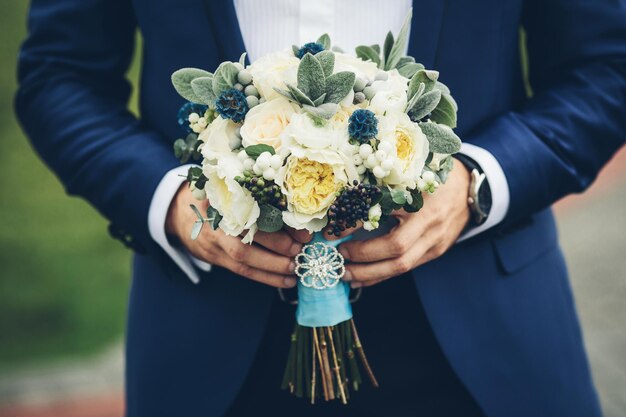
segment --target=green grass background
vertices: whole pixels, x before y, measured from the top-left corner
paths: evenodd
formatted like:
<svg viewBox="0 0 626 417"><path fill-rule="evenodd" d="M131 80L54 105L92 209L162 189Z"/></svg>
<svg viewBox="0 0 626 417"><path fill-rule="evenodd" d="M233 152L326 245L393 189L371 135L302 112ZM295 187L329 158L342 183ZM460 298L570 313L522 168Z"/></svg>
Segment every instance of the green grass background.
<svg viewBox="0 0 626 417"><path fill-rule="evenodd" d="M0 371L24 365L89 354L119 339L123 333L130 272L130 252L107 235L107 223L95 210L82 200L68 197L59 182L34 153L15 119L12 103L16 87L16 62L19 46L26 33L27 0L4 0L0 6L0 137L2 144L0 152ZM134 81L137 79L137 62L128 76Z"/></svg>

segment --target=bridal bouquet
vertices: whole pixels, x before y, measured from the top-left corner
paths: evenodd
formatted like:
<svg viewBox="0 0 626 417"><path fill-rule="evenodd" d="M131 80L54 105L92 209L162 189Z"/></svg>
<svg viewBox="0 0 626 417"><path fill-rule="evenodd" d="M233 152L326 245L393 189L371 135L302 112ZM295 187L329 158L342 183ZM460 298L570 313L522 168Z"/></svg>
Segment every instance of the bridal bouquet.
<svg viewBox="0 0 626 417"><path fill-rule="evenodd" d="M192 229L194 239L206 224L252 244L256 231L275 232L286 226L315 233L313 239L296 258L298 282L298 305L283 387L314 402L316 398L348 400L350 389L357 390L362 380L359 364L375 387L377 382L365 356L352 316L348 285L341 280L345 270L344 261L335 246L344 239L326 240L325 235L344 236L347 229L361 226L368 231L378 228L398 209L416 213L423 205L422 193L433 193L446 178L452 167L451 155L459 150L461 142L452 130L456 125L457 106L447 87L438 80L438 72L426 69L411 57L402 56L407 46L410 15L396 38L389 32L383 45L358 46L355 57L334 48L328 35L321 36L317 41L272 53L246 65L244 52L239 62L223 62L213 73L188 67L172 74L173 85L179 94L188 101L180 110L178 120L189 136L174 143L174 150L181 161L198 160L200 164L189 169L188 180L195 197L211 201L206 214L193 207L198 217Z"/></svg>

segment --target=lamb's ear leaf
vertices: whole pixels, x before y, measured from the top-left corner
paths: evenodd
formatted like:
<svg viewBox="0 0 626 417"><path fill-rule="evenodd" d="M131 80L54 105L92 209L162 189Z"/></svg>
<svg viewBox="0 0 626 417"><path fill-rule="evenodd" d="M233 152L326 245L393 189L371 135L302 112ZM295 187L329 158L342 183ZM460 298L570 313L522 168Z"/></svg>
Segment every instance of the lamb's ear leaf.
<svg viewBox="0 0 626 417"><path fill-rule="evenodd" d="M404 21L403 25L399 33L397 38L393 44L390 51L389 56L385 63L385 69L390 70L396 67L400 59L403 55L408 45L409 30L411 25L412 11L412 7L407 14Z"/></svg>
<svg viewBox="0 0 626 417"><path fill-rule="evenodd" d="M211 105L215 101L216 97L213 92L212 84L213 80L213 76L209 76L203 77L196 78L191 82L191 86L194 93L204 104Z"/></svg>
<svg viewBox="0 0 626 417"><path fill-rule="evenodd" d="M240 65L244 67L245 67L245 62L247 55L247 53L245 52L243 52L240 57L239 62Z"/></svg>
<svg viewBox="0 0 626 417"><path fill-rule="evenodd" d="M348 95L353 88L356 80L356 77L354 73L349 71L343 71L330 75L326 81L326 103L339 103Z"/></svg>
<svg viewBox="0 0 626 417"><path fill-rule="evenodd" d="M434 90L422 95L416 102L414 106L407 110L413 121L418 121L422 119L429 114L436 108L440 101L442 96L441 92L438 90Z"/></svg>
<svg viewBox="0 0 626 417"><path fill-rule="evenodd" d="M297 87L290 84L286 84L287 87L289 91L292 96L299 104L303 105L307 104L313 106L314 104L312 100L302 91Z"/></svg>
<svg viewBox="0 0 626 417"><path fill-rule="evenodd" d="M314 55L307 53L302 59L298 67L297 78L297 85L298 89L305 93L313 101L326 91L326 85L324 71L320 62Z"/></svg>
<svg viewBox="0 0 626 417"><path fill-rule="evenodd" d="M210 72L195 68L183 68L174 72L171 77L172 84L177 92L184 98L189 101L196 103L201 103L200 99L195 95L191 86L191 82L196 78L213 76Z"/></svg>
<svg viewBox="0 0 626 417"><path fill-rule="evenodd" d="M383 59L385 62L388 61L392 47L394 43L394 38L393 33L389 30L385 39L383 47Z"/></svg>
<svg viewBox="0 0 626 417"><path fill-rule="evenodd" d="M442 93L441 99L438 104L436 108L432 111L431 118L435 122L449 126L451 128L455 128L457 125L457 105L452 96L448 94Z"/></svg>
<svg viewBox="0 0 626 417"><path fill-rule="evenodd" d="M445 125L432 122L426 122L424 123L419 123L420 128L427 138L429 142L429 150L434 153L453 154L459 151L461 147L461 139L455 134L451 128Z"/></svg>
<svg viewBox="0 0 626 417"><path fill-rule="evenodd" d="M213 86L213 92L217 98L221 93L229 89L233 88L237 81L237 76L239 69L231 62L223 62L218 68L214 74L212 86Z"/></svg>
<svg viewBox="0 0 626 417"><path fill-rule="evenodd" d="M323 51L316 54L315 57L320 63L322 67L325 77L329 77L333 73L335 60L335 55L332 51Z"/></svg>
<svg viewBox="0 0 626 417"><path fill-rule="evenodd" d="M296 45L292 45L292 50L294 54L294 56L298 57L297 56L300 49L300 47Z"/></svg>
<svg viewBox="0 0 626 417"><path fill-rule="evenodd" d="M274 87L273 88L274 90L289 100L297 104L301 104L300 103L296 98L294 98L290 91Z"/></svg>
<svg viewBox="0 0 626 417"><path fill-rule="evenodd" d="M316 107L305 105L304 104L303 108L306 112L315 118L323 119L328 120L334 116L337 111L339 107L336 103L325 103L321 105Z"/></svg>
<svg viewBox="0 0 626 417"><path fill-rule="evenodd" d="M376 51L373 47L369 46L362 45L356 47L355 51L357 56L358 57L366 61L371 61L375 63L380 69L382 61L381 63L380 53Z"/></svg>
<svg viewBox="0 0 626 417"><path fill-rule="evenodd" d="M257 225L260 231L271 233L279 231L283 227L282 212L277 208L268 204L261 204L260 207L260 214L257 220Z"/></svg>
<svg viewBox="0 0 626 417"><path fill-rule="evenodd" d="M314 101L313 100L314 106L319 106L323 104L325 100L326 96L326 93L323 94L315 100Z"/></svg>
<svg viewBox="0 0 626 417"><path fill-rule="evenodd" d="M397 67L399 73L403 76L410 79L411 78L420 70L424 69L424 66L422 64L414 63L408 63L400 67Z"/></svg>
<svg viewBox="0 0 626 417"><path fill-rule="evenodd" d="M320 44L324 47L325 50L330 50L331 48L331 40L328 34L326 33L325 33L318 38L316 42Z"/></svg>

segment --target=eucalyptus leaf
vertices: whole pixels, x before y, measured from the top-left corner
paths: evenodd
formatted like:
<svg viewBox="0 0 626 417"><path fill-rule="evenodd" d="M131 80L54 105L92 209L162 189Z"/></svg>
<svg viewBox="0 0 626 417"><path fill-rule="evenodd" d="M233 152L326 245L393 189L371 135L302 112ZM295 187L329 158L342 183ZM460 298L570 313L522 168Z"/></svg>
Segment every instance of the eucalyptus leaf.
<svg viewBox="0 0 626 417"><path fill-rule="evenodd" d="M316 107L307 105L304 105L303 108L306 112L315 117L322 118L320 119L328 120L334 116L339 108L338 104L332 103L326 103Z"/></svg>
<svg viewBox="0 0 626 417"><path fill-rule="evenodd" d="M394 210L395 204L392 198L390 189L387 187L381 187L381 199L379 203L381 207L383 215L389 215Z"/></svg>
<svg viewBox="0 0 626 417"><path fill-rule="evenodd" d="M212 206L207 207L207 221L210 223L213 230L217 230L219 226L219 224L223 217L219 212L219 211Z"/></svg>
<svg viewBox="0 0 626 417"><path fill-rule="evenodd" d="M204 221L195 221L192 228L191 232L191 236L190 236L192 240L196 240L200 234L204 225Z"/></svg>
<svg viewBox="0 0 626 417"><path fill-rule="evenodd" d="M175 141L173 145L174 153L176 158L180 160L180 162L184 164L185 163L189 160L190 154L188 151L187 144L185 140L181 138Z"/></svg>
<svg viewBox="0 0 626 417"><path fill-rule="evenodd" d="M200 222L204 222L204 218L199 210L194 204L190 204L191 209L192 209L198 218Z"/></svg>
<svg viewBox="0 0 626 417"><path fill-rule="evenodd" d="M418 121L420 120L429 114L436 108L440 101L442 96L440 91L435 89L427 93L422 95L411 109L408 109L408 112L414 121Z"/></svg>
<svg viewBox="0 0 626 417"><path fill-rule="evenodd" d="M257 220L257 225L260 230L264 232L270 232L268 233L276 232L282 229L283 226L282 213L279 209L273 206L266 204L261 204L260 207L260 214Z"/></svg>
<svg viewBox="0 0 626 417"><path fill-rule="evenodd" d="M456 103L450 94L442 94L441 99L437 106L432 112L431 116L431 120L435 122L449 126L451 128L455 128L457 125L457 116Z"/></svg>
<svg viewBox="0 0 626 417"><path fill-rule="evenodd" d="M176 71L172 74L171 79L173 85L176 91L184 98L189 101L197 103L201 103L200 99L195 94L191 86L191 83L193 79L201 77L208 77L212 75L210 72L194 68L184 68Z"/></svg>
<svg viewBox="0 0 626 417"><path fill-rule="evenodd" d="M215 101L216 97L213 92L212 86L213 76L209 77L200 77L195 79L191 82L191 86L193 90L195 95L200 99L202 103L207 104L211 104Z"/></svg>
<svg viewBox="0 0 626 417"><path fill-rule="evenodd" d="M302 91L298 88L290 84L287 84L287 87L292 97L299 103L303 105L307 104L313 106L314 102Z"/></svg>
<svg viewBox="0 0 626 417"><path fill-rule="evenodd" d="M330 103L340 103L352 90L356 81L356 77L354 73L349 71L343 71L330 75L326 81L326 98L325 102Z"/></svg>
<svg viewBox="0 0 626 417"><path fill-rule="evenodd" d="M193 166L188 169L187 178L188 181L194 181L201 177L203 175L202 168L198 166Z"/></svg>
<svg viewBox="0 0 626 417"><path fill-rule="evenodd" d="M394 69L403 55L408 45L409 30L411 25L412 11L412 7L407 14L404 21L403 25L390 51L389 56L385 63L385 69L388 70Z"/></svg>
<svg viewBox="0 0 626 417"><path fill-rule="evenodd" d="M417 189L413 189L415 190L411 190L412 201L410 203L408 202L403 206L404 210L410 213L414 213L419 211L423 206L424 203L422 193Z"/></svg>
<svg viewBox="0 0 626 417"><path fill-rule="evenodd" d="M237 76L239 69L231 62L223 62L218 68L215 73L213 79L212 85L215 96L219 97L221 93L229 89L233 88L237 81Z"/></svg>
<svg viewBox="0 0 626 417"><path fill-rule="evenodd" d="M272 146L264 144L258 144L256 145L252 145L244 148L245 151L248 156L254 159L258 158L259 155L264 152L268 152L273 155L276 153L274 148Z"/></svg>
<svg viewBox="0 0 626 417"><path fill-rule="evenodd" d="M335 61L335 54L332 52L327 50L318 53L314 56L320 63L322 67L325 77L329 76L333 73Z"/></svg>
<svg viewBox="0 0 626 417"><path fill-rule="evenodd" d="M328 34L326 33L325 33L318 38L316 42L320 44L324 47L325 50L330 50L331 46L331 40Z"/></svg>
<svg viewBox="0 0 626 417"><path fill-rule="evenodd" d="M404 205L407 201L405 193L403 190L391 189L390 192L392 200L395 204L400 205Z"/></svg>
<svg viewBox="0 0 626 417"><path fill-rule="evenodd" d="M380 69L381 63L381 59L379 53L370 46L366 46L362 45L363 46L357 46L355 50L358 57L366 61L371 61L375 63Z"/></svg>
<svg viewBox="0 0 626 417"><path fill-rule="evenodd" d="M459 151L461 146L461 139L455 134L451 128L445 125L432 122L419 123L420 128L427 138L429 142L429 150L434 153L453 154Z"/></svg>
<svg viewBox="0 0 626 417"><path fill-rule="evenodd" d="M326 84L324 71L320 62L312 54L307 53L302 59L298 67L297 80L297 85L298 89L305 93L313 101L326 91Z"/></svg>

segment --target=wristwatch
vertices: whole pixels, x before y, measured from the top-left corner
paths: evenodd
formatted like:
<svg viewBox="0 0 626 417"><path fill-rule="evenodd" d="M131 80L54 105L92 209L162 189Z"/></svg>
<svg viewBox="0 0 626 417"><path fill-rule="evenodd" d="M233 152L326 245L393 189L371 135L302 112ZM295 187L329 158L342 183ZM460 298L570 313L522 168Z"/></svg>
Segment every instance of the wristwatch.
<svg viewBox="0 0 626 417"><path fill-rule="evenodd" d="M470 185L468 195L468 203L471 215L469 227L474 227L483 224L486 220L492 207L492 197L489 183L484 172L478 164L473 159L461 154L456 154L455 158L465 165L470 172Z"/></svg>

